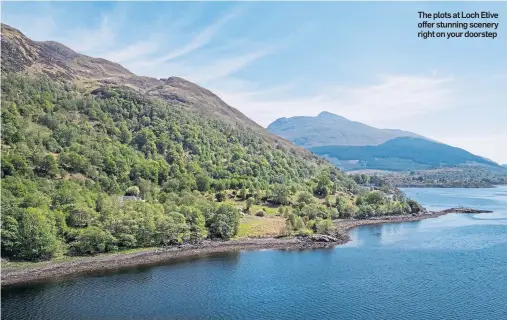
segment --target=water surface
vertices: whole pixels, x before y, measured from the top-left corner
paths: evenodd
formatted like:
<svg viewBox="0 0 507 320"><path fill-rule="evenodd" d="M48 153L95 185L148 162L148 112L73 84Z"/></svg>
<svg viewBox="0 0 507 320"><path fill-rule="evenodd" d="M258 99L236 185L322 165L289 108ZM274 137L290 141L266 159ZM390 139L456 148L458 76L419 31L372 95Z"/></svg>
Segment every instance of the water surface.
<svg viewBox="0 0 507 320"><path fill-rule="evenodd" d="M407 194L432 210L463 205L495 211L487 214L452 214L417 222L364 226L351 231L352 242L335 248L309 251L285 251L275 250L228 253L178 261L167 265L79 277L68 280L2 289L2 319L461 319L507 319L507 187L492 189L403 189Z"/></svg>

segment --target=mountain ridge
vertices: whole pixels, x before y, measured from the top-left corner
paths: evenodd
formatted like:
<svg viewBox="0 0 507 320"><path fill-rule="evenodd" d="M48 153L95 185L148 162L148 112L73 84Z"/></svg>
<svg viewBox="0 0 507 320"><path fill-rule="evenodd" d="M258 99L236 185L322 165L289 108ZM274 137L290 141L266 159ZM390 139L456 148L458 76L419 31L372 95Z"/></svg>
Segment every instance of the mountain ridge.
<svg viewBox="0 0 507 320"><path fill-rule="evenodd" d="M325 111L315 117L309 116L297 116L288 118L284 117L276 120L267 127L268 131L278 135L298 145L306 148L311 147L329 145L343 145L352 146L379 145L393 138L401 136L417 137L427 139L420 135L410 132L397 129L380 129Z"/></svg>
<svg viewBox="0 0 507 320"><path fill-rule="evenodd" d="M123 86L133 88L141 93L160 98L169 102L174 101L187 104L193 112L197 112L218 117L231 123L245 125L268 136L273 140L283 140L269 133L261 126L247 117L238 110L232 107L210 91L180 77L171 77L160 79L137 75L117 63L101 58L96 58L78 53L63 44L53 41L34 41L25 36L22 32L8 25L2 23L2 72L20 72L28 74L33 73L44 74L54 78L70 80L88 89L92 90L104 85L113 86ZM206 108L201 107L206 104Z"/></svg>
<svg viewBox="0 0 507 320"><path fill-rule="evenodd" d="M500 167L497 163L491 160L469 152L425 137L412 132L395 129L379 129L323 110L316 117L306 116L300 116L278 119L268 126L269 131L276 134L325 158L343 170L363 170L368 169L394 171L403 171L422 170L473 163L492 167ZM437 155L431 155L436 152L440 153Z"/></svg>
<svg viewBox="0 0 507 320"><path fill-rule="evenodd" d="M339 167L343 168L347 161L357 165L353 169L376 169L392 171L417 170L421 170L446 166L453 166L463 164L473 164L500 167L497 163L479 156L473 154L463 149L446 145L438 142L433 142L425 139L410 137L397 137L377 146L321 146L309 148L309 150L319 155L324 156Z"/></svg>

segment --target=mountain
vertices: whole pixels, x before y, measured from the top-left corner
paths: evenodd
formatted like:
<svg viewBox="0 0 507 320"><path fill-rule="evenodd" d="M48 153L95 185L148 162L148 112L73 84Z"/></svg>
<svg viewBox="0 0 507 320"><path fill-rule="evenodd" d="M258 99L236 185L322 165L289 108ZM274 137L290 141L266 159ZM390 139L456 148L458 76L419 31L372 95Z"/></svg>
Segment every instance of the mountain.
<svg viewBox="0 0 507 320"><path fill-rule="evenodd" d="M126 87L134 89L139 93L161 98L169 102L183 103L192 111L207 116L218 117L233 124L237 123L264 132L263 128L237 110L228 105L222 100L211 92L195 84L178 77L171 77L164 79L158 79L136 75L118 64L104 59L91 57L77 53L64 45L53 41L33 41L25 36L18 30L2 23L2 72L22 72L26 74L44 74L53 79L67 79L79 84L79 86L91 89L106 86Z"/></svg>
<svg viewBox="0 0 507 320"><path fill-rule="evenodd" d="M457 148L434 141L414 133L395 129L379 129L327 112L322 112L316 117L303 117L281 118L269 125L267 129L272 132L327 159L343 170L362 170L366 169L394 171L405 171L422 170L444 166L453 166L465 164L477 164L492 167L499 167L496 163L490 160L470 153L462 149Z"/></svg>
<svg viewBox="0 0 507 320"><path fill-rule="evenodd" d="M32 41L16 29L2 24L1 53L1 175L2 179L1 250L2 258L25 260L47 260L59 255L86 255L134 248L160 246L218 238L227 240L241 232L242 236L259 235L259 222L270 230L274 220L279 234L326 232L335 218L419 212L419 206L407 200L399 190L386 187L371 197L354 180L317 155L270 133L206 89L178 77L159 79L137 76L118 64L102 59L82 55L59 43ZM241 218L240 211L251 217L245 220ZM360 193L366 200L356 201Z"/></svg>
<svg viewBox="0 0 507 320"><path fill-rule="evenodd" d="M479 156L474 155L465 150L458 148L420 138L406 137L397 137L377 146L323 146L308 148L313 152L319 155L324 156L339 167L351 170L354 169L373 169L393 171L416 170L420 170L444 166L454 166L462 164L473 164L499 167L499 165L492 161Z"/></svg>
<svg viewBox="0 0 507 320"><path fill-rule="evenodd" d="M351 121L343 117L327 112L322 112L316 117L301 116L289 118L282 118L278 119L269 125L267 129L271 132L305 148L319 146L333 145L354 146L378 145L397 137L412 137L425 138L414 133L395 129L379 129L363 124L359 122Z"/></svg>

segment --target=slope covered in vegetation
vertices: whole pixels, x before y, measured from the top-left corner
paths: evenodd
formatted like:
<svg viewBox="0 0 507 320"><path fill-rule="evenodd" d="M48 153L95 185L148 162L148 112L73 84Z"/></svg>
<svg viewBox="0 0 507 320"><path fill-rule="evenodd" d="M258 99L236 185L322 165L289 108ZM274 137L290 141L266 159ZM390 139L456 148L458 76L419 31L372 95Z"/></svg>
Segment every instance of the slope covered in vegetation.
<svg viewBox="0 0 507 320"><path fill-rule="evenodd" d="M444 166L452 166L470 163L485 165L497 168L500 166L492 161L473 154L465 150L440 143L418 138L408 137L395 138L377 146L337 146L339 145L314 147L308 149L320 155L325 155L339 164L339 160L350 161L358 161L356 169L373 169L399 171L419 170Z"/></svg>
<svg viewBox="0 0 507 320"><path fill-rule="evenodd" d="M322 159L266 132L238 111L226 105L208 91L181 79L164 80L164 88L144 90L130 86L140 78L126 73L112 83L96 82L94 86L83 86L83 78L75 79L74 65L66 61L58 68L50 64L61 60L47 58L52 51L45 51L13 32L11 40L2 36L2 255L9 258L31 260L49 259L60 254L78 255L197 241L207 238L229 239L238 233L242 214L253 214L260 209L260 216L272 210L286 219L285 234L320 232L329 232L332 228L331 218L411 212L419 209L399 192L387 186L382 190L372 191L360 187L350 178ZM101 59L89 60L81 57L80 72L87 66L94 71L94 62L120 68ZM19 57L18 43L25 45L23 52L31 52L29 63ZM70 72L67 78L47 72L48 64L60 72ZM173 89L177 97L161 94ZM57 44L51 43L52 48L62 48ZM3 65L15 63L16 68Z"/></svg>

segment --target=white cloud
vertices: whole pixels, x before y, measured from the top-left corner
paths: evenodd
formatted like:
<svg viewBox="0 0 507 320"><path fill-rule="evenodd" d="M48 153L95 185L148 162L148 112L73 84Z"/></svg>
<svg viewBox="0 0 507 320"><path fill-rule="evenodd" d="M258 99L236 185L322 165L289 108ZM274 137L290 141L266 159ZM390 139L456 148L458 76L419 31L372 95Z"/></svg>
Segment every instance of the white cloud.
<svg viewBox="0 0 507 320"><path fill-rule="evenodd" d="M214 89L225 101L241 110L258 122L265 126L280 117L288 117L296 115L304 115L313 116L322 111L328 111L359 121L375 124L381 123L385 120L400 119L434 111L439 109L452 107L452 100L455 96L451 78L445 78L430 76L423 76L392 75L381 77L377 83L367 85L345 86L329 86L325 89L308 96L294 96L286 98L266 99L260 94L248 90L241 92L230 92L224 85L216 85Z"/></svg>
<svg viewBox="0 0 507 320"><path fill-rule="evenodd" d="M173 16L179 13L163 12L148 25L143 25L142 39L133 37L123 38L121 33L133 12L126 12L127 7L117 5L110 11L99 13L101 19L95 26L75 27L80 20L67 29L58 24L65 12L47 5L40 12L16 13L8 14L4 20L36 40L54 40L62 42L76 51L122 63L127 68L140 75L158 77L180 76L204 86L260 124L266 126L277 118L305 115L314 116L324 110L375 126L412 130L440 141L456 145L498 161L507 162L507 155L498 146L504 142L506 137L505 128L497 133L480 133L473 135L462 130L476 120L478 114L486 115L502 108L500 102L505 102L506 95L502 94L507 78L504 74L498 77L477 75L472 79L440 74L437 70L430 69L426 75L394 74L364 79L361 84L349 85L327 79L325 83L319 83L319 79L308 79L305 74L301 74L301 81L289 79L284 83L273 86L269 75L257 75L258 83L249 78L239 78L240 72L254 63L298 42L308 26L301 26L301 30L261 43L242 34L241 39L231 37L227 38L226 26L243 13L237 10L230 11L207 25L197 29L196 23L205 11L201 5L179 16ZM439 131L439 126L454 121L455 117L452 111L464 113L465 108L469 119L462 127L459 135L451 136L453 128L447 128L447 132ZM494 118L483 116L485 123L492 124ZM445 119L432 127L433 119ZM422 115L427 120L422 124L417 123ZM439 117L446 111L447 118ZM297 71L298 65L294 63L293 68Z"/></svg>

